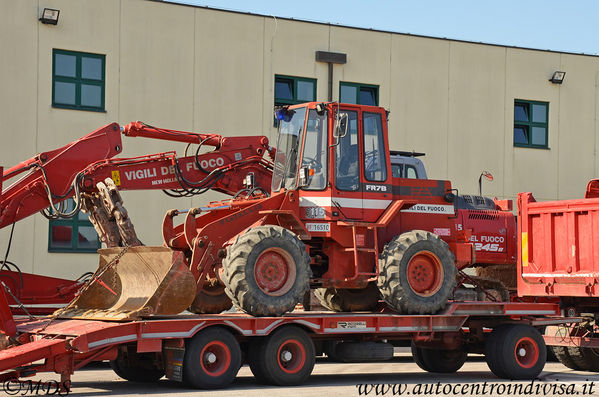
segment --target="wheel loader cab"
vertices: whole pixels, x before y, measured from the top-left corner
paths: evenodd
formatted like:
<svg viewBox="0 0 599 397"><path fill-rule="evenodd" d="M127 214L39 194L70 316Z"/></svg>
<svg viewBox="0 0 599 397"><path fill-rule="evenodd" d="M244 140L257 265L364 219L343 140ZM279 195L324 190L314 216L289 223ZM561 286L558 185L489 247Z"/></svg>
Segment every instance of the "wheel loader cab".
<svg viewBox="0 0 599 397"><path fill-rule="evenodd" d="M300 197L300 216L305 220L310 231L326 230L328 226L312 223L319 220L375 221L391 202L391 191L386 118L385 110L379 107L332 103L310 103L282 109L277 115L280 120L278 142L272 184L273 192L298 189Z"/></svg>

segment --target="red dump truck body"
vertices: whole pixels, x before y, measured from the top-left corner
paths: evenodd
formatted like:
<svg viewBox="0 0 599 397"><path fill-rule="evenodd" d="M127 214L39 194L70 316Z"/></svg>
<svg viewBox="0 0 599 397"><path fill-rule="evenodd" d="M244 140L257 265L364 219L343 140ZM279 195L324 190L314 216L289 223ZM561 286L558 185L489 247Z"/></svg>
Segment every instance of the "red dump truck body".
<svg viewBox="0 0 599 397"><path fill-rule="evenodd" d="M536 202L531 193L519 193L518 198L518 238L520 246L520 255L518 255L518 292L519 296L552 297L585 297L595 301L599 296L599 193L599 180L591 180L588 185L584 199Z"/></svg>

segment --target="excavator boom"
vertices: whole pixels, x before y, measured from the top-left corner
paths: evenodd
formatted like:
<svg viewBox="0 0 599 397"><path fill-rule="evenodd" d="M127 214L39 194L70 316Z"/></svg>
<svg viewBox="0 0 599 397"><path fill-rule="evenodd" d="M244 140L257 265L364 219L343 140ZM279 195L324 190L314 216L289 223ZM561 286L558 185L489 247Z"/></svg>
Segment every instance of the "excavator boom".
<svg viewBox="0 0 599 397"><path fill-rule="evenodd" d="M61 148L40 154L0 173L0 228L10 225L41 210L51 207L46 216L68 217L77 212L61 213L61 207L54 205L71 197L75 198L76 208L88 213L102 241L108 248L100 251L100 264L97 272L63 314L68 317L122 320L144 315L177 313L188 307L204 286L202 282L197 283L189 269L188 258L165 247L145 247L138 239L120 197L119 190L163 190L171 196L180 197L203 193L208 190L214 190L233 196L244 192L244 197L264 195L271 182L272 162L264 155L268 153L274 159L274 151L265 136L222 137L217 134L194 133L153 127L138 121L122 127L115 123L107 125ZM196 144L195 153L181 157L173 151L128 158L112 158L122 152L121 134L130 137L140 137ZM66 303L83 282L66 280L58 289L71 292L67 295L26 286L12 281L10 288L20 302L26 304L39 302L41 298L48 303ZM0 274L0 279L22 280L21 284L32 277L13 277L5 271ZM123 247L130 247L114 264L115 251ZM24 173L24 175L2 191L2 184Z"/></svg>

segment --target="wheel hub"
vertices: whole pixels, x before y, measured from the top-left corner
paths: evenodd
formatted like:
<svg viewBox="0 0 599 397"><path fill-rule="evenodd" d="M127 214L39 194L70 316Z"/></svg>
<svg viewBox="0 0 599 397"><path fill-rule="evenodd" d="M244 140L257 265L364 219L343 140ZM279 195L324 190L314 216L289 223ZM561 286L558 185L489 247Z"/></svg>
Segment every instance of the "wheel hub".
<svg viewBox="0 0 599 397"><path fill-rule="evenodd" d="M261 253L256 261L254 269L254 276L258 287L265 293L272 296L281 296L290 290L295 280L295 263L291 255L284 250L277 248L272 248Z"/></svg>
<svg viewBox="0 0 599 397"><path fill-rule="evenodd" d="M517 362L521 367L526 368L530 368L537 364L539 357L539 349L537 343L532 339L528 337L524 337L517 342L515 349L515 357Z"/></svg>
<svg viewBox="0 0 599 397"><path fill-rule="evenodd" d="M214 353L210 352L208 352L205 356L204 360L205 358L206 363L211 364L215 363L217 359L216 355Z"/></svg>
<svg viewBox="0 0 599 397"><path fill-rule="evenodd" d="M423 296L429 296L433 295L441 288L443 277L443 268L440 260L435 254L429 251L420 251L411 258L407 268L407 277L410 288L417 294Z"/></svg>
<svg viewBox="0 0 599 397"><path fill-rule="evenodd" d="M281 360L284 362L288 362L292 360L293 356L291 352L287 350L284 350L281 354Z"/></svg>

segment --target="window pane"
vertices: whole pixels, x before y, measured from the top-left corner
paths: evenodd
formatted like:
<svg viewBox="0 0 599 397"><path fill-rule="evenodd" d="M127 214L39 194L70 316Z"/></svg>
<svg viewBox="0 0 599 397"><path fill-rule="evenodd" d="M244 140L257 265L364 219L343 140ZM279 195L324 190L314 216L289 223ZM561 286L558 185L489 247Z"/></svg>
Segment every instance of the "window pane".
<svg viewBox="0 0 599 397"><path fill-rule="evenodd" d="M51 239L50 244L52 248L72 248L71 240L72 232L72 226L64 225L53 225L51 228Z"/></svg>
<svg viewBox="0 0 599 397"><path fill-rule="evenodd" d="M371 88L361 88L360 91L360 104L365 105L370 105L374 106L376 105L376 101L375 90Z"/></svg>
<svg viewBox="0 0 599 397"><path fill-rule="evenodd" d="M547 120L547 107L544 105L532 104L532 121L534 122L545 123ZM533 139L534 137L534 129L533 131Z"/></svg>
<svg viewBox="0 0 599 397"><path fill-rule="evenodd" d="M385 153L381 115L374 113L363 113L364 155L364 171L366 179L370 181L383 181L387 180L386 169Z"/></svg>
<svg viewBox="0 0 599 397"><path fill-rule="evenodd" d="M276 79L275 84L275 98L280 99L284 99L293 100L293 82L287 79Z"/></svg>
<svg viewBox="0 0 599 397"><path fill-rule="evenodd" d="M416 170L413 166L407 166L406 169L407 173L406 178L416 179L418 178Z"/></svg>
<svg viewBox="0 0 599 397"><path fill-rule="evenodd" d="M98 58L83 57L81 58L82 62L82 78L89 79L102 80L102 59Z"/></svg>
<svg viewBox="0 0 599 397"><path fill-rule="evenodd" d="M309 81L305 81L297 80L297 100L302 101L315 101L314 94L314 83Z"/></svg>
<svg viewBox="0 0 599 397"><path fill-rule="evenodd" d="M337 167L335 169L336 187L341 190L354 191L359 189L360 176L359 167L358 132L357 122L358 118L357 112L349 111L345 111L348 115L348 127L346 135L340 138L335 150L335 155Z"/></svg>
<svg viewBox="0 0 599 397"><path fill-rule="evenodd" d="M402 176L402 171L403 165L401 164L392 164L392 177L397 178L401 178Z"/></svg>
<svg viewBox="0 0 599 397"><path fill-rule="evenodd" d="M353 86L343 85L341 85L340 90L340 102L345 103L356 104L357 94L357 87Z"/></svg>
<svg viewBox="0 0 599 397"><path fill-rule="evenodd" d="M534 145L540 145L545 146L547 145L546 138L546 129L543 127L532 127L532 132L531 143Z"/></svg>
<svg viewBox="0 0 599 397"><path fill-rule="evenodd" d="M72 55L59 54L55 54L55 67L54 74L57 76L73 77L74 79L76 76L76 57Z"/></svg>
<svg viewBox="0 0 599 397"><path fill-rule="evenodd" d="M518 104L515 104L514 113L514 117L516 121L529 121L528 110L528 106L525 104L516 103Z"/></svg>
<svg viewBox="0 0 599 397"><path fill-rule="evenodd" d="M327 177L327 158L328 146L327 119L326 115L319 116L315 109L310 109L305 134L304 150L302 160L302 168L307 167L309 170L308 185L303 188L307 190L320 190L325 188Z"/></svg>
<svg viewBox="0 0 599 397"><path fill-rule="evenodd" d="M100 86L81 84L81 106L101 107L101 88Z"/></svg>
<svg viewBox="0 0 599 397"><path fill-rule="evenodd" d="M98 236L94 228L90 226L81 226L81 224L78 228L78 248L83 249L97 249L99 244Z"/></svg>
<svg viewBox="0 0 599 397"><path fill-rule="evenodd" d="M517 144L528 144L528 127L524 126L515 126L514 129L514 143Z"/></svg>
<svg viewBox="0 0 599 397"><path fill-rule="evenodd" d="M56 81L54 87L54 102L62 104L75 105L76 103L76 96L75 91L76 87L74 83L70 83L60 82Z"/></svg>

